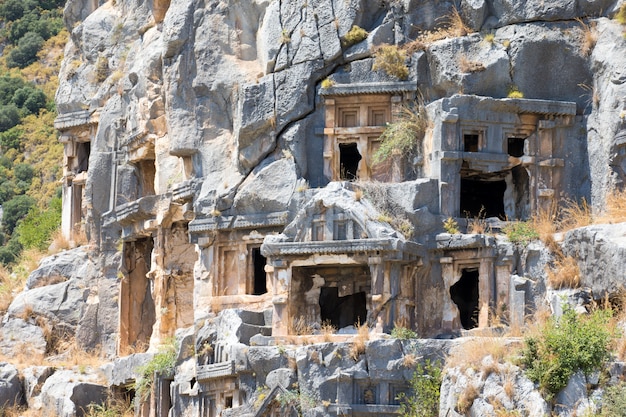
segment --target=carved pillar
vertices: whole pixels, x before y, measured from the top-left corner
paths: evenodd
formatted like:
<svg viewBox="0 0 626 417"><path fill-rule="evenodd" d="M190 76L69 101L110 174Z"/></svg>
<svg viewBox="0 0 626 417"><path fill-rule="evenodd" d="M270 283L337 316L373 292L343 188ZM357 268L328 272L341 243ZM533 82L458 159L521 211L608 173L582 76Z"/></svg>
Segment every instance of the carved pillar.
<svg viewBox="0 0 626 417"><path fill-rule="evenodd" d="M479 271L479 308L478 327L489 327L489 313L492 296L493 274L492 259L482 257L480 262Z"/></svg>
<svg viewBox="0 0 626 417"><path fill-rule="evenodd" d="M331 181L339 177L339 173L333 172L334 163L333 162L335 135L335 100L327 98L324 102L325 106L325 117L324 140L323 159L324 157L324 167L323 172L327 180Z"/></svg>
<svg viewBox="0 0 626 417"><path fill-rule="evenodd" d="M443 312L442 329L446 332L452 332L452 331L460 328L460 321L459 310L452 300L449 293L451 286L456 282L452 257L442 257L439 261L441 265L442 275L444 286L445 295L443 301Z"/></svg>
<svg viewBox="0 0 626 417"><path fill-rule="evenodd" d="M292 268L283 260L274 260L272 263L273 269L273 294L272 301L274 310L272 320L272 336L285 336L289 334L289 321L290 317L289 298L289 292L291 284Z"/></svg>

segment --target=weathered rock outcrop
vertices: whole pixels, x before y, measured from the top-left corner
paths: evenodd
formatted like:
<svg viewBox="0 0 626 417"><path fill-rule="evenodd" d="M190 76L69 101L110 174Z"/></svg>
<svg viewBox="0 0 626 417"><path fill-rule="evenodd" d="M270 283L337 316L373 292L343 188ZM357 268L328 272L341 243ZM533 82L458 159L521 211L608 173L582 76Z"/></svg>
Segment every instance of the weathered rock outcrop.
<svg viewBox="0 0 626 417"><path fill-rule="evenodd" d="M498 315L506 325L523 325L525 316L546 305L546 270L554 256L542 243L516 244L487 232L501 230L503 220L527 220L567 199L587 199L596 210L603 207L607 193L626 179L626 44L623 25L613 19L623 0L531 1L321 0L278 1L190 0L69 0L63 18L71 34L59 79L56 126L65 145L63 231L70 240L82 228L90 244L43 260L2 320L0 348L5 353L19 349L41 355L58 349L51 339L72 335L81 348L96 349L115 361L106 367L106 384L66 371L33 370L27 381L26 399L65 416L75 415L92 400L102 402L105 385L126 393L140 376L136 373L171 336L180 341L175 373L159 373L143 415L188 415L259 416L296 413L297 405L278 402L280 395L297 395L301 405L312 399L306 415L394 415L399 411L398 395L406 391L415 364L440 357L462 340L445 341L426 337L450 337L486 331ZM532 416L552 411L518 368L512 366L489 373L450 369L442 387L441 415L458 415L458 398L462 384L474 384L479 395L466 412L475 416L495 414L494 397L505 410L522 409ZM566 234L562 252L578 258L584 283L595 297L618 290L625 277L624 224L577 229ZM420 127L405 150L394 149L380 162L381 133L408 120ZM379 69L378 48L386 43L400 48L395 72ZM398 341L384 336L395 326L411 327L426 339ZM570 401L560 415L571 415L575 407ZM452 20L457 9L466 27ZM504 382L512 381L512 392L503 393ZM333 324L339 334L324 335ZM373 340L360 333L365 325Z"/></svg>

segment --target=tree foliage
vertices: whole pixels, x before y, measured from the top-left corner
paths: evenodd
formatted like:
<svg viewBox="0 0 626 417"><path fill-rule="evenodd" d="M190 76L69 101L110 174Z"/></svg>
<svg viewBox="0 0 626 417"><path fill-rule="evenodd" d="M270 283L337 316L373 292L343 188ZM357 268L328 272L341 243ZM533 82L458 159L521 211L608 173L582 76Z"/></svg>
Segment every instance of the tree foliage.
<svg viewBox="0 0 626 417"><path fill-rule="evenodd" d="M525 338L525 345L522 355L522 362L529 378L539 384L540 389L551 399L566 386L570 378L575 372L582 371L586 376L599 369L610 356L610 344L613 335L608 325L612 312L605 310L597 310L587 316L579 316L572 308L566 307L564 313L559 319L551 317L544 326L538 336Z"/></svg>
<svg viewBox="0 0 626 417"><path fill-rule="evenodd" d="M409 394L401 393L398 398L401 401L400 412L401 417L429 417L438 415L439 410L440 388L442 380L442 367L440 363L433 363L427 359L424 364L418 364L412 378L409 382L411 391Z"/></svg>
<svg viewBox="0 0 626 417"><path fill-rule="evenodd" d="M41 210L36 206L32 207L24 219L19 222L16 229L19 243L26 249L35 248L41 250L45 250L50 242L52 234L61 225L61 217L62 205L61 198L55 198L51 201L49 209Z"/></svg>

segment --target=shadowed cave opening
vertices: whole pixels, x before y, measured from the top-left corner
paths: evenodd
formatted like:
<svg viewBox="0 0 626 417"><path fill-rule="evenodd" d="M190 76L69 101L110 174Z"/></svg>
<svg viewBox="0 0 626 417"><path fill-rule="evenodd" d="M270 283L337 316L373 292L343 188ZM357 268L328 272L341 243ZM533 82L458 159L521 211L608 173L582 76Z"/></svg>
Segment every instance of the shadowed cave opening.
<svg viewBox="0 0 626 417"><path fill-rule="evenodd" d="M506 218L504 206L504 195L506 188L506 182L502 179L498 179L488 180L490 179L461 178L460 215L471 217L498 217L502 219Z"/></svg>
<svg viewBox="0 0 626 417"><path fill-rule="evenodd" d="M340 158L340 175L341 179L351 181L357 179L359 163L362 157L358 150L356 143L347 143L345 144L339 144Z"/></svg>
<svg viewBox="0 0 626 417"><path fill-rule="evenodd" d="M467 330L478 327L479 284L479 272L477 267L463 269L460 280L450 287L450 295L452 300L457 306L459 310L461 323L462 327Z"/></svg>
<svg viewBox="0 0 626 417"><path fill-rule="evenodd" d="M338 329L352 325L361 325L365 320L367 315L366 300L366 292L359 292L342 297L339 296L338 287L321 287L319 302L321 319L322 323L328 321Z"/></svg>
<svg viewBox="0 0 626 417"><path fill-rule="evenodd" d="M253 295L261 295L267 293L267 287L265 267L267 262L266 258L261 254L260 247L252 248L253 274Z"/></svg>

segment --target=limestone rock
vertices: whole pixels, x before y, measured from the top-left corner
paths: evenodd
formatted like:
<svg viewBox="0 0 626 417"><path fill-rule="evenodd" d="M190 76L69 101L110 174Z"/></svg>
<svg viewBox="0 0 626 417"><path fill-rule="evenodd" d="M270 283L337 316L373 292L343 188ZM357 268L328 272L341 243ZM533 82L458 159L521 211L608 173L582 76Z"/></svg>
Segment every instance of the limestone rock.
<svg viewBox="0 0 626 417"><path fill-rule="evenodd" d="M47 379L56 371L55 368L47 366L34 366L26 368L22 371L25 398L29 407L33 409L40 409L42 405L40 396L43 385Z"/></svg>
<svg viewBox="0 0 626 417"><path fill-rule="evenodd" d="M4 407L10 407L23 404L24 400L21 380L17 369L13 365L3 362L0 365L0 403L4 409Z"/></svg>
<svg viewBox="0 0 626 417"><path fill-rule="evenodd" d="M85 412L90 404L104 404L107 397L107 387L98 383L96 376L92 375L85 375L68 370L59 370L48 378L41 389L42 408L54 413L60 417L74 417Z"/></svg>
<svg viewBox="0 0 626 417"><path fill-rule="evenodd" d="M577 259L580 270L581 284L590 287L595 297L601 297L605 294L613 294L619 291L626 273L626 264L624 260L626 256L626 223L610 225L596 225L575 229L566 233L563 248L565 254L573 256Z"/></svg>
<svg viewBox="0 0 626 417"><path fill-rule="evenodd" d="M38 325L22 318L5 318L2 323L0 334L0 348L5 355L11 355L19 352L25 355L34 357L45 354L47 349L47 341L44 335L44 329Z"/></svg>

